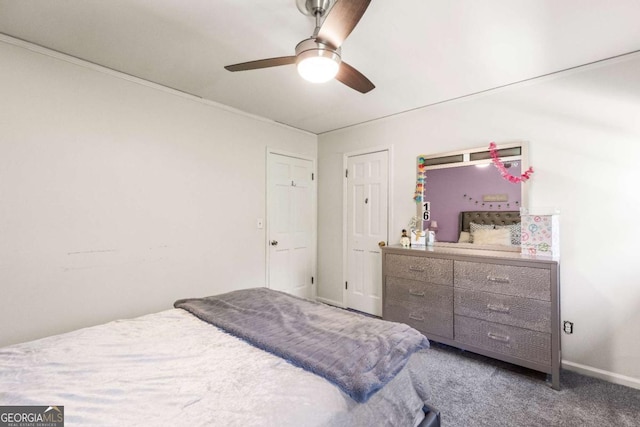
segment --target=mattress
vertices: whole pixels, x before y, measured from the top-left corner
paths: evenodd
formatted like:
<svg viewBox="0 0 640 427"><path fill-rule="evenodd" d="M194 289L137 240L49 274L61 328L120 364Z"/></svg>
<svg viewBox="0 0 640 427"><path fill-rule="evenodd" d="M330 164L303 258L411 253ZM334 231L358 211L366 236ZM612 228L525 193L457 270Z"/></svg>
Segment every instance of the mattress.
<svg viewBox="0 0 640 427"><path fill-rule="evenodd" d="M182 309L173 309L132 319L117 321L0 349L0 405L64 405L66 426L111 426L135 425L174 426L413 426L419 424L425 416L422 409L428 401L429 392L424 360L429 350L415 352L399 374L365 403L357 403L332 383L202 321Z"/></svg>

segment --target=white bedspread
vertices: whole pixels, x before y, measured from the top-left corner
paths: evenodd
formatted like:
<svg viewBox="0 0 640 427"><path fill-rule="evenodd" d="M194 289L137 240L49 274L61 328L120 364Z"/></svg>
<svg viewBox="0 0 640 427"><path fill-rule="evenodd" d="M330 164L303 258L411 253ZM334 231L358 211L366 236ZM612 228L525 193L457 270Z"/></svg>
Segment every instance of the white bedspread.
<svg viewBox="0 0 640 427"><path fill-rule="evenodd" d="M124 320L0 349L0 405L65 405L65 425L110 426L352 426L415 425L422 417L420 410L427 399L424 364L419 362L429 350L416 353L401 373L365 404L358 404L329 382L223 332L180 309L174 309L133 319Z"/></svg>

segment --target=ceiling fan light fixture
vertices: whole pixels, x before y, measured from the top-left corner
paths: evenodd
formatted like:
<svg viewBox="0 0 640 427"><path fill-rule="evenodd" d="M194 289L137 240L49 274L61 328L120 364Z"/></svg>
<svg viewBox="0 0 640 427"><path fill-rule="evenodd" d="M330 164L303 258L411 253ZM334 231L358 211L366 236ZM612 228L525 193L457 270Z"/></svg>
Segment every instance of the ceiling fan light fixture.
<svg viewBox="0 0 640 427"><path fill-rule="evenodd" d="M297 65L298 73L306 80L313 83L323 83L335 78L339 69L339 64L332 58L324 56L312 56L299 61Z"/></svg>
<svg viewBox="0 0 640 427"><path fill-rule="evenodd" d="M298 73L306 80L313 83L323 83L335 78L339 70L341 59L338 49L333 49L326 45L311 39L307 39L299 44L296 48L296 61Z"/></svg>

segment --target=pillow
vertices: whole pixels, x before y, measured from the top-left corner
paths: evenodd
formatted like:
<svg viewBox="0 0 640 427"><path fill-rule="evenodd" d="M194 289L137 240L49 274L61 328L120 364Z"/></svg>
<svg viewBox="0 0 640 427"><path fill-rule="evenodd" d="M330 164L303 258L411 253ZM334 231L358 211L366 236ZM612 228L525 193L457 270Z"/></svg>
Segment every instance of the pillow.
<svg viewBox="0 0 640 427"><path fill-rule="evenodd" d="M458 243L470 243L471 241L471 236L469 232L462 231L459 238Z"/></svg>
<svg viewBox="0 0 640 427"><path fill-rule="evenodd" d="M479 223L470 222L470 237L469 242L472 243L474 242L474 233L479 230L494 229L494 225L492 224L477 224Z"/></svg>
<svg viewBox="0 0 640 427"><path fill-rule="evenodd" d="M509 229L504 228L502 229L483 229L479 230L474 233L473 243L480 245L511 245L511 233Z"/></svg>
<svg viewBox="0 0 640 427"><path fill-rule="evenodd" d="M519 246L521 243L521 226L520 222L515 224L507 225L496 225L495 229L506 229L510 230L511 236L511 245Z"/></svg>

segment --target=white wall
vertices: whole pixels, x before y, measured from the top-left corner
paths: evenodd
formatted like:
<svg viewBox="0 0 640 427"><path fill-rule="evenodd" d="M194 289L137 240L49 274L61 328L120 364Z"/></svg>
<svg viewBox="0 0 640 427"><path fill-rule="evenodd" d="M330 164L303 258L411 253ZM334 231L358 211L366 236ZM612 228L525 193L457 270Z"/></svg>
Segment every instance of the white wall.
<svg viewBox="0 0 640 427"><path fill-rule="evenodd" d="M390 231L394 244L416 209L412 199L415 186L415 157L419 155L488 145L492 140L498 143L522 140L530 141L530 163L536 170L529 185L529 203L532 208L557 207L561 212L561 319L575 321L574 335L562 335L563 359L565 366L640 388L640 294L636 229L640 215L640 198L638 194L640 151L640 54L467 98L421 109L355 127L320 135L318 145L319 167L319 297L341 302L343 277L342 212L342 171L343 153L383 145L394 145L393 218Z"/></svg>
<svg viewBox="0 0 640 427"><path fill-rule="evenodd" d="M0 346L107 321L167 309L178 298L209 295L234 289L265 285L265 231L256 229L256 219L265 217L265 170L266 146L316 158L317 136L237 113L224 108L75 61L65 60L0 41L0 258Z"/></svg>

